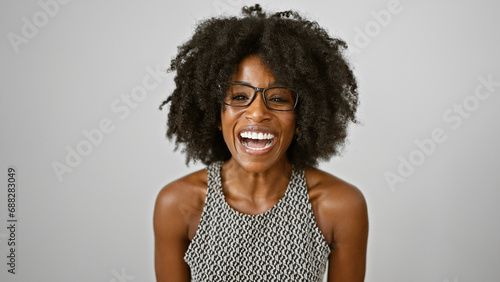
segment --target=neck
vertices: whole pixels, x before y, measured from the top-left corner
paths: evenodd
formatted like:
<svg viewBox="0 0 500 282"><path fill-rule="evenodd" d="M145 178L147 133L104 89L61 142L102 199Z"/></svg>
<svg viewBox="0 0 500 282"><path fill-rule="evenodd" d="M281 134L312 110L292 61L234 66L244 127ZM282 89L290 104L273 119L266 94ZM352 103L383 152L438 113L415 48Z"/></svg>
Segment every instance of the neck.
<svg viewBox="0 0 500 282"><path fill-rule="evenodd" d="M267 201L273 199L280 199L286 191L292 172L292 164L286 159L263 171L249 171L247 170L233 159L231 159L224 164L222 170L222 186L226 196L242 199L253 202Z"/></svg>

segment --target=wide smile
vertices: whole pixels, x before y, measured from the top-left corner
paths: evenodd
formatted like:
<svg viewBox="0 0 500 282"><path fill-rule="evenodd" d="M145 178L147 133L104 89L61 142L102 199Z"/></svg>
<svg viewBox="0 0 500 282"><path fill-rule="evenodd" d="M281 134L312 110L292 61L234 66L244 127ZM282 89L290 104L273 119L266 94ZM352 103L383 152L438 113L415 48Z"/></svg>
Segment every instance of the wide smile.
<svg viewBox="0 0 500 282"><path fill-rule="evenodd" d="M272 148L275 143L275 136L273 133L256 131L245 130L238 133L238 139L240 143L245 149L246 152L254 154L260 154L264 153L268 151Z"/></svg>

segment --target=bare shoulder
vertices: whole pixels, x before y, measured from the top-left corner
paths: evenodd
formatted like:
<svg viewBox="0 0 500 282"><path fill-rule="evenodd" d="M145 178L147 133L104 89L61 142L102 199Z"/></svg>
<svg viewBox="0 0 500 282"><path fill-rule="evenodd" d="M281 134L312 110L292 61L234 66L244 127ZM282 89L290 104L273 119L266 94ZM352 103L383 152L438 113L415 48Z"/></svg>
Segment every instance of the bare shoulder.
<svg viewBox="0 0 500 282"><path fill-rule="evenodd" d="M207 175L206 168L187 175L168 184L162 188L157 197L156 202L154 215L155 229L161 229L160 225L165 227L168 221L172 222L176 218L180 220L176 225L178 227L184 226L187 233L189 233L189 229L197 227L203 208L207 189Z"/></svg>
<svg viewBox="0 0 500 282"><path fill-rule="evenodd" d="M206 193L207 183L207 173L205 168L187 175L172 182L163 187L159 193L157 199L157 203L164 204L162 203L169 204L173 200L176 202L183 199L186 196L193 196L198 194L203 193L203 189Z"/></svg>
<svg viewBox="0 0 500 282"><path fill-rule="evenodd" d="M315 168L306 169L306 179L310 201L319 227L328 243L332 243L335 230L339 230L342 225L348 222L356 221L363 225L367 223L367 207L365 199L361 191L353 185L333 175Z"/></svg>
<svg viewBox="0 0 500 282"><path fill-rule="evenodd" d="M333 175L318 169L313 168L306 170L306 180L310 196L316 200L321 202L325 202L331 206L333 204L338 207L344 207L346 208L350 206L354 208L359 205L366 205L364 197L361 191L357 187Z"/></svg>

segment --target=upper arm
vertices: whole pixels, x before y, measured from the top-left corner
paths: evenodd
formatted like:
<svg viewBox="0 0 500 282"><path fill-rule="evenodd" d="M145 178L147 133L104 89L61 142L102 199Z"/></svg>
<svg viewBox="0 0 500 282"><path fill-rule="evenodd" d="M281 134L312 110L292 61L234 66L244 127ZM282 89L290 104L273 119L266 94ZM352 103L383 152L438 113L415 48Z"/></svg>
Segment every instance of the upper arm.
<svg viewBox="0 0 500 282"><path fill-rule="evenodd" d="M189 281L189 266L184 262L183 258L189 244L188 235L188 224L184 218L180 208L180 203L182 203L182 193L180 193L178 188L183 188L174 183L166 186L159 194L156 201L153 224L154 224L155 244L155 266L157 281L162 282L171 281L180 282Z"/></svg>
<svg viewBox="0 0 500 282"><path fill-rule="evenodd" d="M368 232L368 219L366 202L360 191L356 188L350 185L335 195L331 195L330 199L326 198L326 202L330 202L330 208L325 209L328 218L334 219L332 222L332 230L333 246L329 261L328 276L328 282L335 282L345 281L354 282L359 282L364 281L366 262L366 256Z"/></svg>

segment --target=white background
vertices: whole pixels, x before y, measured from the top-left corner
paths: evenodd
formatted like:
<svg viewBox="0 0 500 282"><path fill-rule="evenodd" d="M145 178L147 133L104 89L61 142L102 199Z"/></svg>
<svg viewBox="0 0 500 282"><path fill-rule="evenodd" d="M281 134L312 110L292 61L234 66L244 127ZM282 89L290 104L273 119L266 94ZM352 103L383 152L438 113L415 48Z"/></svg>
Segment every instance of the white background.
<svg viewBox="0 0 500 282"><path fill-rule="evenodd" d="M223 13L237 14L242 4L254 4L245 0L189 1L62 1L50 7L50 16L37 1L0 1L0 59L0 184L0 281L154 281L152 212L156 195L165 184L203 166L199 165L184 166L184 158L164 136L167 111L159 112L157 107L173 88L172 74L154 80L147 69L165 68L179 45L190 37L198 20ZM366 281L431 282L497 281L500 276L500 172L499 127L500 85L499 1L404 0L391 5L389 0L343 1L259 1L265 8L273 11L296 9L309 18L317 21L333 35L343 38L351 47L350 55L360 86L359 126L351 127L350 143L342 156L321 164L322 168L356 185L363 191L369 205L370 227ZM8 274L7 185L7 170L11 165L17 169L16 275ZM126 116L122 99L143 84L143 79L154 85ZM97 129L102 119L107 119L113 129L89 147L83 132ZM67 161L68 149L87 153L78 161L73 158L72 168ZM56 162L73 170L62 173L60 182L52 166ZM497 82L489 90L481 84L479 77ZM436 129L442 136L430 142ZM393 184L385 178L392 173ZM459 106L465 108L461 114L456 111ZM474 96L477 87L481 98Z"/></svg>

